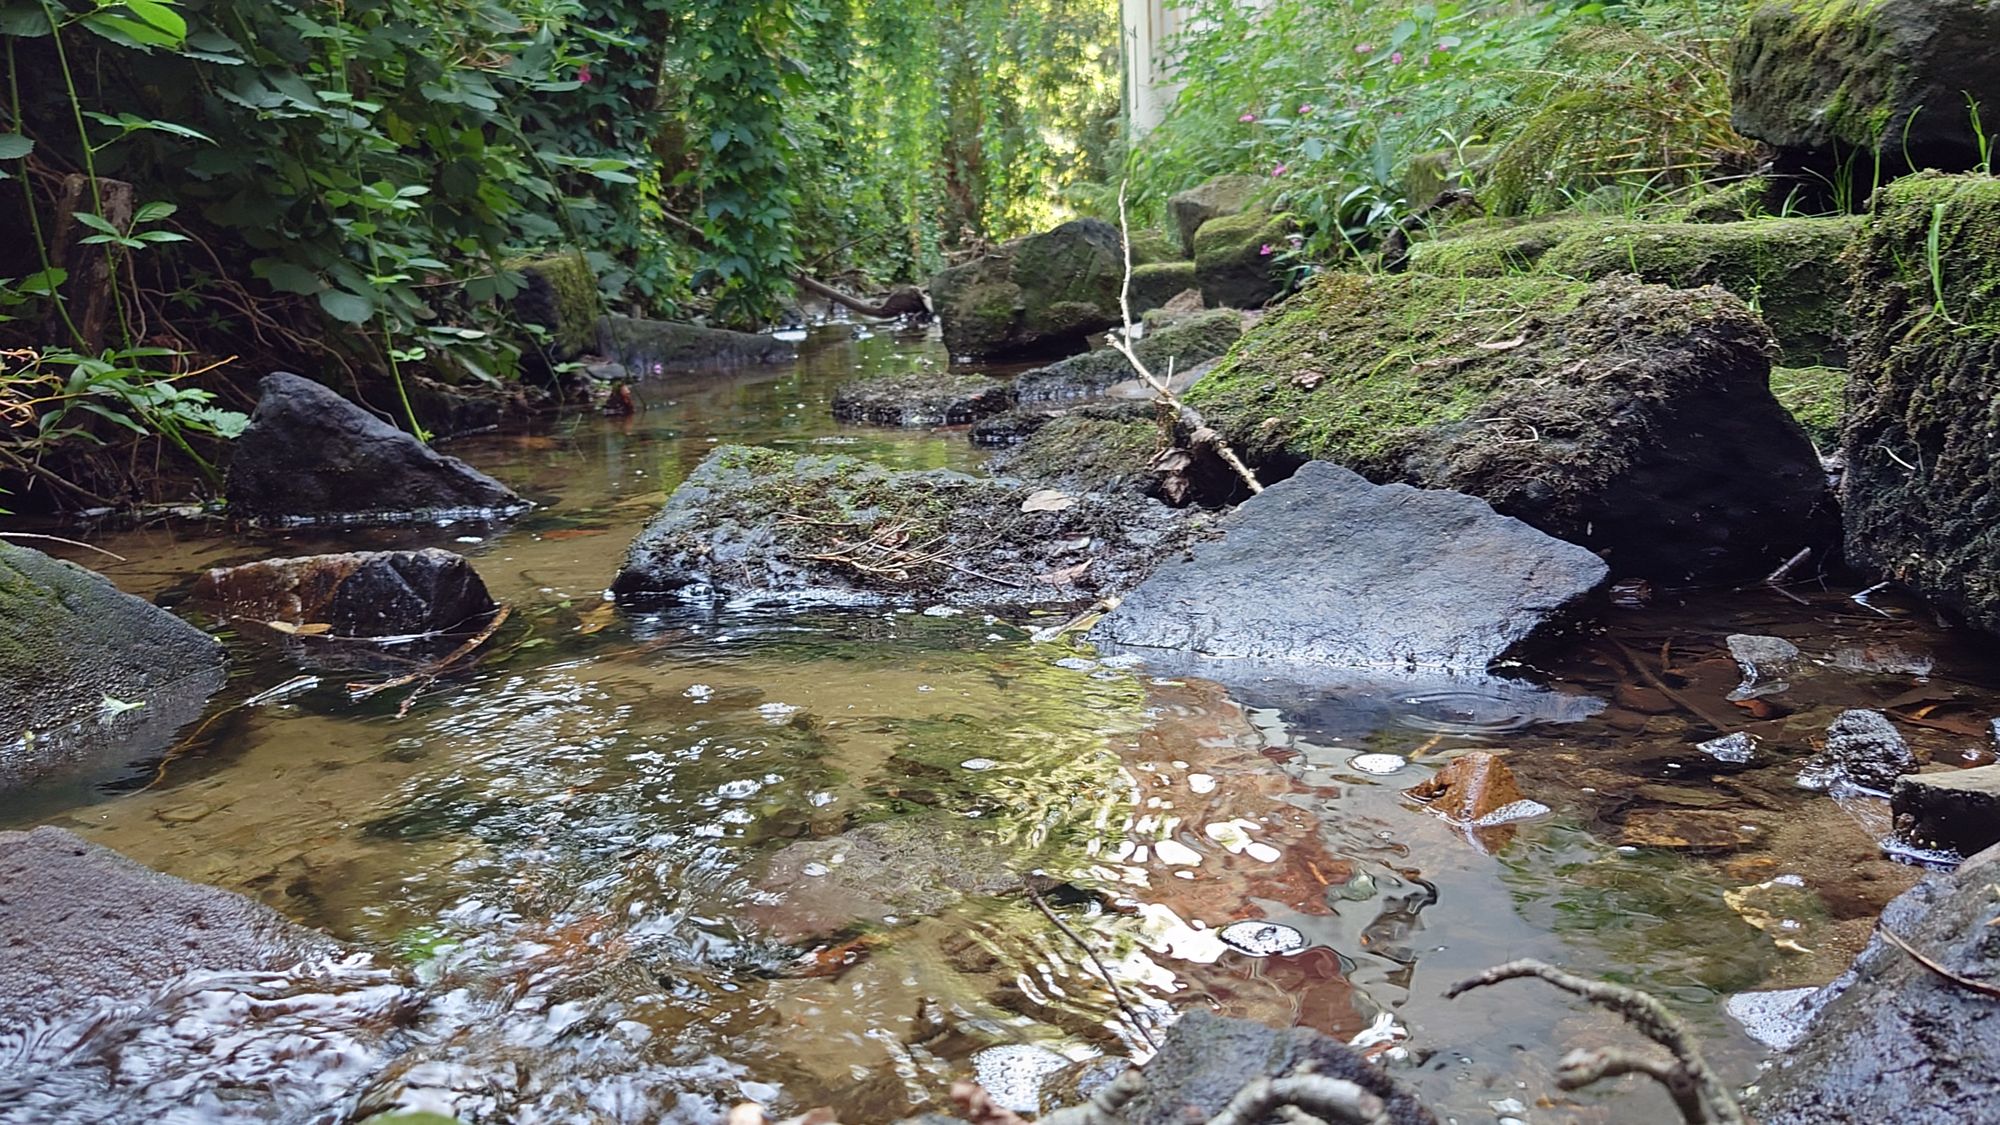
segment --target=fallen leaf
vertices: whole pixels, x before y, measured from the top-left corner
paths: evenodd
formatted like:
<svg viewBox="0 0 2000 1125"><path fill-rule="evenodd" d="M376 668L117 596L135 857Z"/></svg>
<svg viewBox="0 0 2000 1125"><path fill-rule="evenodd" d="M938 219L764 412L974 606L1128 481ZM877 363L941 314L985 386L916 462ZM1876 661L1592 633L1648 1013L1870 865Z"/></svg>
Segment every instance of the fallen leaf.
<svg viewBox="0 0 2000 1125"><path fill-rule="evenodd" d="M1093 560L1087 559L1080 563L1037 575L1037 580L1055 586L1062 586L1072 584L1088 570Z"/></svg>
<svg viewBox="0 0 2000 1125"><path fill-rule="evenodd" d="M1299 387L1310 390L1314 388L1324 380L1325 376L1323 372L1315 370L1306 370L1293 377L1292 382Z"/></svg>
<svg viewBox="0 0 2000 1125"><path fill-rule="evenodd" d="M604 602L582 616L577 632L582 635L590 635L605 628L616 617L617 611L616 602Z"/></svg>
<svg viewBox="0 0 2000 1125"><path fill-rule="evenodd" d="M300 627L290 622L279 620L271 620L264 623L274 631L288 635L294 635L300 631Z"/></svg>
<svg viewBox="0 0 2000 1125"><path fill-rule="evenodd" d="M145 706L144 702L130 702L117 699L108 695L103 695L100 707L101 714L108 716L116 715Z"/></svg>
<svg viewBox="0 0 2000 1125"><path fill-rule="evenodd" d="M1063 511L1075 505L1076 497L1061 491L1052 489L1040 489L1029 495L1022 504L1021 511L1026 512Z"/></svg>
<svg viewBox="0 0 2000 1125"><path fill-rule="evenodd" d="M1527 342L1524 334L1507 340L1475 343L1475 346L1481 349L1491 351L1500 351L1511 350L1520 346Z"/></svg>
<svg viewBox="0 0 2000 1125"><path fill-rule="evenodd" d="M333 627L328 623L307 623L297 626L294 631L297 635L308 636L316 636L329 634Z"/></svg>

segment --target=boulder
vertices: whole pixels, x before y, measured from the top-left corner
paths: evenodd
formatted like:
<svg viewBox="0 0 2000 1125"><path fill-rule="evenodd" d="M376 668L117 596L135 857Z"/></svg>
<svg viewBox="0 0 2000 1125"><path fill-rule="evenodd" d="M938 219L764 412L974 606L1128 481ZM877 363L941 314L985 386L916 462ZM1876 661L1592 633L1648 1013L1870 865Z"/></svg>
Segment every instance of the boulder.
<svg viewBox="0 0 2000 1125"><path fill-rule="evenodd" d="M1194 252L1196 279L1205 303L1211 307L1254 309L1262 307L1289 290L1294 269L1282 259L1297 225L1289 214L1272 215L1261 211L1249 211L1205 222L1195 237Z"/></svg>
<svg viewBox="0 0 2000 1125"><path fill-rule="evenodd" d="M596 321L598 350L638 377L743 366L789 362L797 357L797 345L768 334L750 333L677 322L607 315Z"/></svg>
<svg viewBox="0 0 2000 1125"><path fill-rule="evenodd" d="M612 588L618 594L858 604L897 602L1015 605L1087 601L1128 588L1153 567L1156 558L1177 552L1194 529L1184 514L1130 493L1067 496L1011 479L978 477L947 471L896 471L852 457L799 455L768 449L724 446L710 455L669 498L665 508L634 541Z"/></svg>
<svg viewBox="0 0 2000 1125"><path fill-rule="evenodd" d="M0 539L0 791L55 773L93 766L118 765L143 758L163 747L183 724L197 717L225 678L225 651L212 637L146 601L121 592L99 574Z"/></svg>
<svg viewBox="0 0 2000 1125"><path fill-rule="evenodd" d="M1970 856L2000 843L2000 764L1934 773L1910 773L1895 780L1891 801L1895 833L1900 840L1919 849Z"/></svg>
<svg viewBox="0 0 2000 1125"><path fill-rule="evenodd" d="M943 372L919 371L866 378L843 383L832 396L831 411L836 420L891 426L912 427L967 424L1007 410L1014 401L1010 384L985 376Z"/></svg>
<svg viewBox="0 0 2000 1125"><path fill-rule="evenodd" d="M2000 632L2000 426L1995 425L1994 372L2000 369L2000 178L1909 177L1878 191L1875 216L1856 258L1855 316L1861 327L1850 366L1842 491L1848 562L1881 578L1897 580L1987 632Z"/></svg>
<svg viewBox="0 0 2000 1125"><path fill-rule="evenodd" d="M1390 1125L1436 1125L1436 1119L1414 1096L1349 1046L1306 1027L1275 1028L1251 1021L1221 1017L1194 1006L1170 1027L1156 1055L1144 1066L1144 1089L1123 1108L1118 1118L1129 1125L1183 1125L1215 1118L1246 1083L1259 1076L1282 1077L1298 1073L1310 1063L1309 1073L1354 1082L1384 1100Z"/></svg>
<svg viewBox="0 0 2000 1125"><path fill-rule="evenodd" d="M512 490L457 459L440 454L320 384L292 373L276 372L261 380L259 400L247 429L234 443L224 491L233 513L266 521L393 522L433 518L442 513L510 514L527 506Z"/></svg>
<svg viewBox="0 0 2000 1125"><path fill-rule="evenodd" d="M1891 720L1881 712L1856 709L1845 711L1828 727L1823 750L1807 763L1799 775L1799 784L1807 789L1827 789L1843 782L1881 793L1889 793L1901 776L1917 772L1921 765Z"/></svg>
<svg viewBox="0 0 2000 1125"><path fill-rule="evenodd" d="M1945 977L1877 933L1845 973L1802 1007L1813 1012L1802 1041L1759 1077L1760 1096L1747 1107L1763 1125L1815 1125L1893 1121L1903 1125L1957 1125L1964 1122L2000 1120L2000 1024L1993 999ZM1991 891L2000 874L1994 851L1970 858L1955 874L1933 876L1890 902L1879 925L1946 971L1969 981L2000 981L2000 905Z"/></svg>
<svg viewBox="0 0 2000 1125"><path fill-rule="evenodd" d="M1115 648L1324 666L1479 674L1575 609L1607 577L1605 564L1585 549L1551 538L1463 493L1374 484L1339 466L1317 461L1245 503L1219 522L1222 537L1196 544L1188 557L1165 564L1101 621L1092 635Z"/></svg>
<svg viewBox="0 0 2000 1125"><path fill-rule="evenodd" d="M1190 258L1194 255L1195 238L1200 228L1211 219L1240 214L1249 208L1267 181L1261 177L1244 174L1221 175L1169 197L1166 207L1178 234L1183 253Z"/></svg>
<svg viewBox="0 0 2000 1125"><path fill-rule="evenodd" d="M521 273L522 287L510 301L515 321L541 329L537 339L524 341L524 364L530 377L545 380L553 376L556 365L574 360L596 346L600 300L596 275L579 250L516 262L513 267Z"/></svg>
<svg viewBox="0 0 2000 1125"><path fill-rule="evenodd" d="M2000 113L2000 10L1987 0L1769 0L1755 9L1735 44L1730 82L1733 126L1740 133L1775 147L1786 164L1856 181L1855 199L1865 198L1874 185L1870 178L1924 168L1963 171L1979 164L1983 145L1969 103L1976 104L1988 132Z"/></svg>
<svg viewBox="0 0 2000 1125"><path fill-rule="evenodd" d="M1242 315L1231 309L1216 309L1149 327L1133 346L1134 352L1158 378L1167 378L1170 372L1183 372L1203 362L1223 356L1242 333ZM1127 357L1109 347L1080 354L1025 373L1014 379L1014 398L1024 404L1090 397L1102 393L1115 384L1137 377Z"/></svg>
<svg viewBox="0 0 2000 1125"><path fill-rule="evenodd" d="M1011 241L980 258L942 271L928 287L951 355L981 360L1059 356L1085 350L1089 336L1120 323L1120 294L1124 280L1124 248L1118 229L1098 220L1084 219L1065 223L1051 231Z"/></svg>
<svg viewBox="0 0 2000 1125"><path fill-rule="evenodd" d="M498 609L477 572L465 557L438 548L413 551L362 552L276 559L207 571L196 583L191 596L214 605L231 616L290 627L322 625L335 637L372 638L460 632L476 627Z"/></svg>
<svg viewBox="0 0 2000 1125"><path fill-rule="evenodd" d="M1163 307L1180 294L1198 288L1194 262L1190 260L1174 260L1134 266L1128 298L1133 316L1139 316L1154 309Z"/></svg>
<svg viewBox="0 0 2000 1125"><path fill-rule="evenodd" d="M1497 511L1602 553L1619 575L1682 582L1763 576L1804 546L1827 544L1837 535L1836 515L1818 457L1805 434L1770 394L1767 330L1740 300L1716 288L1680 290L1617 279L1588 283L1550 277L1459 278L1406 275L1327 274L1247 332L1226 358L1183 396L1252 463L1276 475L1310 458L1339 462L1375 480L1462 491L1489 501Z"/></svg>
<svg viewBox="0 0 2000 1125"><path fill-rule="evenodd" d="M1039 484L1086 493L1130 488L1150 495L1157 480L1152 471L1153 458L1164 449L1163 432L1152 403L1088 403L1036 427L1017 448L996 458L995 469Z"/></svg>

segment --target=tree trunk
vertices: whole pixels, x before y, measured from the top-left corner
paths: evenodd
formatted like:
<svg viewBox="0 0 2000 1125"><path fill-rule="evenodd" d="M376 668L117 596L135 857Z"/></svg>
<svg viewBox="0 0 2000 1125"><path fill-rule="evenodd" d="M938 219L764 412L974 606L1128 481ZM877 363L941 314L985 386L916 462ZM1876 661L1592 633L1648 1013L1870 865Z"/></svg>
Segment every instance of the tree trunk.
<svg viewBox="0 0 2000 1125"><path fill-rule="evenodd" d="M59 292L59 306L51 311L44 325L45 338L51 343L66 341L85 354L98 355L115 340L118 314L115 269L124 252L115 246L83 243L94 231L73 217L79 211L95 211L97 198L102 199L102 217L119 231L129 231L134 218L134 185L119 180L99 179L95 197L88 176L72 173L65 178L50 259L68 275Z"/></svg>

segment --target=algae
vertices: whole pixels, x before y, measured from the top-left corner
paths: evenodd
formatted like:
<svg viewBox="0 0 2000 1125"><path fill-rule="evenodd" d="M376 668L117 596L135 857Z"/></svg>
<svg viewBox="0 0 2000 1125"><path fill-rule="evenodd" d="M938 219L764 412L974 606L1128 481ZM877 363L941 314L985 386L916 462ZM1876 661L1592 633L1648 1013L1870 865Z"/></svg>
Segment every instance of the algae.
<svg viewBox="0 0 2000 1125"><path fill-rule="evenodd" d="M1771 374L1771 389L1777 399L1799 422L1820 449L1830 451L1838 447L1844 414L1844 398L1847 375L1846 369L1824 366L1800 368L1774 368Z"/></svg>

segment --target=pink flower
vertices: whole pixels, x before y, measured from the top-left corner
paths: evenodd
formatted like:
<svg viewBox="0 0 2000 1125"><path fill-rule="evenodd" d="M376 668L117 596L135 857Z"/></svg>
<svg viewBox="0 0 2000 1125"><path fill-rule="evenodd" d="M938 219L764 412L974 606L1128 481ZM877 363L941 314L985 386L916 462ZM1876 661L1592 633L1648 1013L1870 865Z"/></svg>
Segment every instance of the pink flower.
<svg viewBox="0 0 2000 1125"><path fill-rule="evenodd" d="M1265 243L1260 248L1260 256L1270 256L1276 251L1272 244Z"/></svg>
<svg viewBox="0 0 2000 1125"><path fill-rule="evenodd" d="M1402 52L1396 51L1391 54L1390 58L1391 64L1401 64L1404 60L1404 56Z"/></svg>
<svg viewBox="0 0 2000 1125"><path fill-rule="evenodd" d="M1256 117L1254 113L1245 113L1239 117L1239 123L1251 123L1255 121Z"/></svg>
<svg viewBox="0 0 2000 1125"><path fill-rule="evenodd" d="M1375 48L1372 43L1362 43L1355 46L1355 53L1365 55L1371 53Z"/></svg>
<svg viewBox="0 0 2000 1125"><path fill-rule="evenodd" d="M588 84L592 78L591 66L587 63L579 67L576 76L578 81L583 84Z"/></svg>
<svg viewBox="0 0 2000 1125"><path fill-rule="evenodd" d="M1272 168L1270 175L1275 178L1285 175L1288 170L1287 165L1280 163Z"/></svg>
<svg viewBox="0 0 2000 1125"><path fill-rule="evenodd" d="M1301 116L1307 116L1314 112L1316 107L1312 103L1301 104L1298 108L1298 114Z"/></svg>

